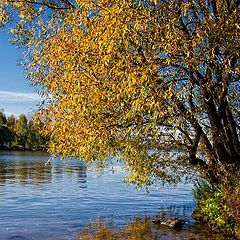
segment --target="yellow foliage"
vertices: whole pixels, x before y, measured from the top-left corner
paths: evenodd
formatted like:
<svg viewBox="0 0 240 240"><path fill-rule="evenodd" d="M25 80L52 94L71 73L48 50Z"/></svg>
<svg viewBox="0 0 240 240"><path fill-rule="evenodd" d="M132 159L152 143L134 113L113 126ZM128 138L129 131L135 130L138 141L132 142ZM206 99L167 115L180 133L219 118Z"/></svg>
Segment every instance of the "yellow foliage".
<svg viewBox="0 0 240 240"><path fill-rule="evenodd" d="M187 172L186 166L191 166L182 155L177 159L169 149L179 149L193 151L200 143L205 146L204 160L207 165L222 161L213 148L216 144L211 140L221 135L224 125L215 131L217 124L213 122L209 109L210 99L214 99L214 106L217 112L222 101L235 101L226 97L226 92L232 96L234 84L239 83L237 72L239 61L233 66L232 61L235 56L239 56L239 13L238 9L221 12L215 12L214 6L209 6L207 1L188 1L181 3L177 1L145 1L79 0L73 5L68 1L39 1L43 4L17 1L0 1L2 7L14 6L13 12L17 9L21 20L13 31L16 42L28 48L29 54L26 63L29 78L34 84L43 86L43 91L50 99L41 113L47 123L46 131L51 133L51 142L49 151L59 155L85 158L88 163L97 160L101 163L110 156L117 156L125 160L126 167L133 173L128 182L149 184L160 178L174 182ZM208 124L212 130L209 135Z"/></svg>

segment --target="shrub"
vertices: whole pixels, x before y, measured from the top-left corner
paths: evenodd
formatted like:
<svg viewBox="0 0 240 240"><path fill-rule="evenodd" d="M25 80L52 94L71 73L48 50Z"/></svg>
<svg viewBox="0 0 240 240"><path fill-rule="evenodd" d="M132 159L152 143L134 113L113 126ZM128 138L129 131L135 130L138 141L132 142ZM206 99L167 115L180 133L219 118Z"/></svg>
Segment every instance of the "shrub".
<svg viewBox="0 0 240 240"><path fill-rule="evenodd" d="M234 235L235 237L240 238L240 188L239 183L240 175L240 171L232 175L229 173L224 176L222 182L214 186L205 181L200 182L194 190L194 195L197 205L197 207L193 214L193 218L197 220L206 222L212 229L224 232L230 235Z"/></svg>

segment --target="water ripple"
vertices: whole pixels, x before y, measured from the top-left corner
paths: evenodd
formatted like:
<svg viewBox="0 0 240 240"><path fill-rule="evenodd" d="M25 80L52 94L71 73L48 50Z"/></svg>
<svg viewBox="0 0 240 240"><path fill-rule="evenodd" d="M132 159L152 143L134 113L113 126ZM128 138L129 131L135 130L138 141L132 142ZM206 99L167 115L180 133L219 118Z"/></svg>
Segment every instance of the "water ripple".
<svg viewBox="0 0 240 240"><path fill-rule="evenodd" d="M169 188L159 190L153 189L148 193L143 190L137 191L131 186L126 186L122 181L124 174L119 166L115 167L115 174L113 175L110 171L106 171L102 174L98 174L92 170L88 170L82 162L72 159L68 161L54 160L51 166L45 167L44 164L50 156L46 153L36 152L0 152L0 199L1 203L0 208L0 239L4 240L37 239L56 239L60 240L73 239L73 235L89 222L99 216L105 219L110 219L114 216L117 218L116 223L120 226L125 224L125 220L131 217L145 214L154 215L161 209L169 208L174 205L176 211L181 214L190 214L194 206L191 190L192 185L179 185L178 188Z"/></svg>

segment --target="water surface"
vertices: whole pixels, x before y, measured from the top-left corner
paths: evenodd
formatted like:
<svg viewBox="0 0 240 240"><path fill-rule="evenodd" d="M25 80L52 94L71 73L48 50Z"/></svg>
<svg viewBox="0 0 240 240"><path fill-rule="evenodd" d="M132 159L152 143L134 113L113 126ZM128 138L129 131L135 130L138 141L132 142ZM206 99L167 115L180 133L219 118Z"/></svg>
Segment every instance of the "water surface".
<svg viewBox="0 0 240 240"><path fill-rule="evenodd" d="M40 152L32 152L0 151L0 239L18 240L23 239L74 239L74 234L78 232L91 221L95 221L96 217L100 216L107 221L112 221L119 226L124 225L127 220L135 216L143 216L145 213L151 216L157 214L159 209L166 209L172 206L184 217L184 214L189 215L194 207L194 203L191 190L191 185L180 185L176 188L170 187L163 189L151 189L149 193L144 190L138 191L132 186L126 186L122 180L125 174L118 163L114 166L115 174L109 169L98 175L94 170L87 169L82 161L71 159L64 161L57 159L53 161L51 166L44 165L49 157L48 153Z"/></svg>

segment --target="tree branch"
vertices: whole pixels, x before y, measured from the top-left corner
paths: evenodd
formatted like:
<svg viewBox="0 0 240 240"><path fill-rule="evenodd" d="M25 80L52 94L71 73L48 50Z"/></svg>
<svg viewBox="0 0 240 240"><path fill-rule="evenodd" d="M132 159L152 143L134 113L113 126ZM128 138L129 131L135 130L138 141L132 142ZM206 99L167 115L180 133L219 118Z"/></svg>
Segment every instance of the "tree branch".
<svg viewBox="0 0 240 240"><path fill-rule="evenodd" d="M69 7L58 7L56 4L56 6L52 4L50 4L43 0L42 2L38 2L29 0L9 0L6 2L13 3L27 3L37 5L45 6L50 9L59 10L67 10L72 8L76 8L68 1L63 0L65 4L66 3L68 2Z"/></svg>

